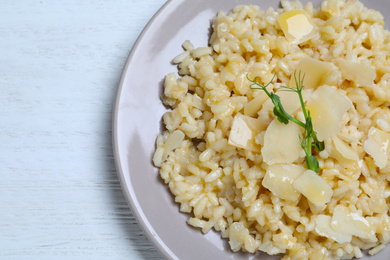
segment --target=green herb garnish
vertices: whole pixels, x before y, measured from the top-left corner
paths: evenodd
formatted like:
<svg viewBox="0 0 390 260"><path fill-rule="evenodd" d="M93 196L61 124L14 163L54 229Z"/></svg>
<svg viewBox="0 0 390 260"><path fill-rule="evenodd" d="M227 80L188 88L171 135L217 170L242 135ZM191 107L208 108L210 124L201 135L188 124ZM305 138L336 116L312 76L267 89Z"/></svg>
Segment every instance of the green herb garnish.
<svg viewBox="0 0 390 260"><path fill-rule="evenodd" d="M295 92L298 94L303 113L305 118L305 123L293 117L286 112L281 104L280 97L274 93L267 90L267 88L271 83L274 79L276 75L276 72L273 77L268 84L261 84L257 82L258 77L255 77L254 80L249 79L247 74L247 79L251 82L250 89L260 89L264 91L271 100L274 105L273 111L278 120L283 124L287 124L291 121L304 128L303 137L299 136L300 143L306 155L306 162L308 169L315 171L317 174L319 171L319 166L318 162L316 158L312 153L312 147L314 146L315 150L320 151L324 150L324 142L321 142L317 139L316 132L313 130L312 119L310 115L310 111L306 110L302 95L304 75L301 78L301 72L298 73L298 80L294 71L294 75L296 86L296 88L281 86L280 90L284 91L288 91Z"/></svg>

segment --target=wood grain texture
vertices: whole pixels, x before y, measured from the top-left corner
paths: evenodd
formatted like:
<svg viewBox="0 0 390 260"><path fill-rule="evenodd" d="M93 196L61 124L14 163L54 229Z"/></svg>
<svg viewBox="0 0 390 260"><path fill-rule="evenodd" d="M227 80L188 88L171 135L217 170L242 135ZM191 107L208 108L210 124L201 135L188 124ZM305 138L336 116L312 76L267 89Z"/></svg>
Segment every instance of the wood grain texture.
<svg viewBox="0 0 390 260"><path fill-rule="evenodd" d="M128 207L123 195L115 169L111 141L111 122L115 96L124 64L136 39L153 14L164 4L166 0L68 1L6 1L0 1L1 18L0 29L0 221L0 259L163 259L147 240Z"/></svg>

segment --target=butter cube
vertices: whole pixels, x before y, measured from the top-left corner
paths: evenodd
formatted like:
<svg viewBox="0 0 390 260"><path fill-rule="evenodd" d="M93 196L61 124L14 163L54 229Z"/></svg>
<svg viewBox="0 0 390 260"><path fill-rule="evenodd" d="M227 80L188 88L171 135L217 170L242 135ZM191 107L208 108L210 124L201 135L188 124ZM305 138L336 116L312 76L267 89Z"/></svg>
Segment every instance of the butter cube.
<svg viewBox="0 0 390 260"><path fill-rule="evenodd" d="M316 27L312 21L309 15L303 10L292 10L285 13L281 14L276 18L281 28L282 29L287 40L294 44L299 44L304 42L314 37L317 33Z"/></svg>
<svg viewBox="0 0 390 260"><path fill-rule="evenodd" d="M260 146L255 143L255 138L258 134L266 129L266 123L258 119L247 116L241 114L237 114L233 120L228 142L231 145L256 152L260 152Z"/></svg>
<svg viewBox="0 0 390 260"><path fill-rule="evenodd" d="M318 206L321 206L325 204L330 201L333 194L333 190L318 174L311 170L306 170L303 174L296 179L293 183L294 188L300 192L312 203Z"/></svg>

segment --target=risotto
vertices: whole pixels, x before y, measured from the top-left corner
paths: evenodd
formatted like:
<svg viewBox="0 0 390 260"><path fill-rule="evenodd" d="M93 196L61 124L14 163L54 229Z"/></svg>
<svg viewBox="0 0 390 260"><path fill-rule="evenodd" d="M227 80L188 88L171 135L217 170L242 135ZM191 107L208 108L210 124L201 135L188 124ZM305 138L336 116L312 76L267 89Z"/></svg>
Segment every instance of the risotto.
<svg viewBox="0 0 390 260"><path fill-rule="evenodd" d="M166 75L162 102L172 109L162 115L165 129L157 138L153 161L161 177L168 186L182 212L190 214L187 223L206 233L211 229L221 232L222 238L226 238L233 252L242 251L253 253L261 251L271 255L281 254L284 259L348 259L362 257L365 249L370 254L377 254L390 241L390 219L388 213L390 190L390 108L390 63L390 33L385 30L383 17L378 11L367 9L360 1L326 0L316 9L310 2L303 6L300 2L282 1L279 9L261 10L258 6L246 5L236 6L229 14L219 12L213 22L209 46L194 47L188 40L182 46L184 51L172 60L178 67L178 72ZM304 122L303 127L293 122L283 123L277 116L274 100L270 98L269 93L277 97L291 120ZM304 145L307 132L308 110L315 135L323 145L322 149L315 149L311 139ZM300 94L282 90L298 88L299 80L304 84ZM308 167L310 158L317 163L317 170ZM304 76L296 81L298 71ZM264 87L254 89L255 83Z"/></svg>

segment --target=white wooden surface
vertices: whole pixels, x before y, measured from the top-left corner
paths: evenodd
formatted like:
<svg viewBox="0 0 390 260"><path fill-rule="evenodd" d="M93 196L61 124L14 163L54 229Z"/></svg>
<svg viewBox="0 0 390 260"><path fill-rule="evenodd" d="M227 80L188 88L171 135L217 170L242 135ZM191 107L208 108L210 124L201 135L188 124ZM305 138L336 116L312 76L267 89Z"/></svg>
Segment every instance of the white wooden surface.
<svg viewBox="0 0 390 260"><path fill-rule="evenodd" d="M60 1L36 0L2 0L0 4L0 215L0 259L162 259L160 255L146 239L128 207L121 190L115 169L111 141L111 123L114 101L123 66L136 39L153 14L164 4L166 0L120 0L114 1L92 0L79 1L75 0Z"/></svg>

